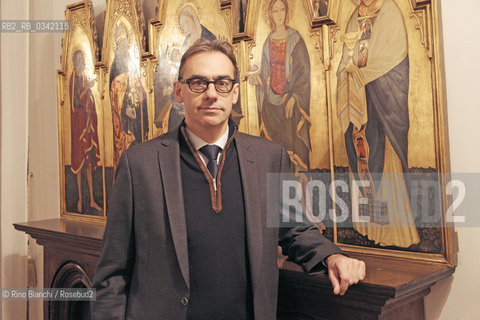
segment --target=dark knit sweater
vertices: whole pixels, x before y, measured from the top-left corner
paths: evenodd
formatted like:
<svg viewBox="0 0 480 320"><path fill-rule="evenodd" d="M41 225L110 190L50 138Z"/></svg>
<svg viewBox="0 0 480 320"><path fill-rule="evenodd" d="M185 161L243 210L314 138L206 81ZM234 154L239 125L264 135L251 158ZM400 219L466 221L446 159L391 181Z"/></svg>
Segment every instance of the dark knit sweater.
<svg viewBox="0 0 480 320"><path fill-rule="evenodd" d="M225 160L221 169L221 175L216 177L221 181L221 211L217 213L212 209L211 190L206 177L182 134L180 134L180 144L181 170L187 230L190 274L190 295L187 318L192 320L241 319L252 319L252 302L246 248L245 223L245 215L244 202L237 153L234 142L229 146L224 154Z"/></svg>

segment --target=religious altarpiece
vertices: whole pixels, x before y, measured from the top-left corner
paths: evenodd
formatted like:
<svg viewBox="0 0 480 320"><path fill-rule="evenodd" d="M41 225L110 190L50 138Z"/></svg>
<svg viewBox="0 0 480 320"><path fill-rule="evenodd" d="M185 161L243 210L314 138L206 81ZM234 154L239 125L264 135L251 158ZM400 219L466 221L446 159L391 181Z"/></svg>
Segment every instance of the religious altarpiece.
<svg viewBox="0 0 480 320"><path fill-rule="evenodd" d="M58 109L60 148L61 205L62 217L99 222L106 220L107 198L114 180L114 171L121 153L132 145L154 138L174 128L183 118L183 107L173 100L173 83L176 79L181 56L197 38L225 39L233 43L239 66L240 102L235 105L232 116L241 131L282 143L288 151L297 175L304 187L316 176L335 191L320 204L306 208L317 216L320 205L334 213L318 223L319 231L349 252L377 256L389 256L450 265L456 265L455 233L444 217L450 201L445 192L445 177L439 173L449 172L445 108L437 0L344 0L314 1L272 0L228 1L224 0L158 1L155 19L146 22L141 4L133 0L112 0L107 3L103 35L98 37L94 17L103 13L94 13L90 2L81 2L67 7L66 19L71 21L71 32L64 34L61 66L58 72ZM431 191L427 203L420 198L424 181L434 181L441 187ZM420 221L421 211L434 210L439 219L429 224ZM381 219L372 223L350 216L342 219L344 208L360 216ZM370 200L370 206L357 202L361 198ZM356 198L349 192L343 192L344 188L355 190ZM356 180L372 182L367 187Z"/></svg>

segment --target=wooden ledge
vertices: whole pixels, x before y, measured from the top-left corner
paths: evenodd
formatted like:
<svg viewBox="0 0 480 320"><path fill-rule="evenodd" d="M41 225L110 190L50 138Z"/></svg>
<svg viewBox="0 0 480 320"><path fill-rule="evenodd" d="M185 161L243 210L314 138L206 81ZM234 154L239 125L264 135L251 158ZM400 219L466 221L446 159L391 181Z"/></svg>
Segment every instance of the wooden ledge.
<svg viewBox="0 0 480 320"><path fill-rule="evenodd" d="M349 254L349 256L362 260L366 263L367 271L365 279L357 285L352 287L350 291L359 290L363 292L369 292L380 293L390 297L394 297L405 294L421 287L443 279L453 274L456 268L442 264L434 264L430 263L397 258L391 258L363 255L355 255ZM318 284L326 284L331 288L330 282L327 275L322 274L310 276L304 273L300 266L287 260L281 266L280 270L286 274L293 275L298 272L304 276L298 275L294 277L305 278L305 280L314 282Z"/></svg>
<svg viewBox="0 0 480 320"><path fill-rule="evenodd" d="M366 278L358 284L350 287L344 296L337 296L333 294L333 289L327 274L321 274L310 276L304 273L300 266L286 260L280 268L279 295L279 320L286 319L303 319L424 319L423 297L429 293L431 288L436 282L453 274L456 268L446 265L415 261L404 259L348 254L366 262L367 271Z"/></svg>
<svg viewBox="0 0 480 320"><path fill-rule="evenodd" d="M70 249L76 251L98 256L100 251L105 225L102 223L95 223L75 220L67 218L52 219L18 223L14 224L15 229L26 233L36 240L39 245L56 248Z"/></svg>

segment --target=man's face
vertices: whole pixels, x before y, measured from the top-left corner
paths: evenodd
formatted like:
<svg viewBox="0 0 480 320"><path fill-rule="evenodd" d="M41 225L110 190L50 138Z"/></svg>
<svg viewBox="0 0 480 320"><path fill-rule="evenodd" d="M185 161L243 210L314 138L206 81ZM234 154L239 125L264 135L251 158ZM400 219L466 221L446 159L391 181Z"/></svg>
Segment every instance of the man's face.
<svg viewBox="0 0 480 320"><path fill-rule="evenodd" d="M237 82L229 93L218 93L215 88L213 83L208 85L207 91L200 93L196 93L190 90L187 83L176 81L175 86L174 95L177 102L184 104L185 110L185 120L188 128L196 134L227 127L228 119L232 109L232 105L237 102L239 89ZM214 51L212 52L201 52L189 57L185 63L184 68L183 79L188 79L194 77L203 78L209 81L224 78L234 79L234 66L228 57L220 52Z"/></svg>

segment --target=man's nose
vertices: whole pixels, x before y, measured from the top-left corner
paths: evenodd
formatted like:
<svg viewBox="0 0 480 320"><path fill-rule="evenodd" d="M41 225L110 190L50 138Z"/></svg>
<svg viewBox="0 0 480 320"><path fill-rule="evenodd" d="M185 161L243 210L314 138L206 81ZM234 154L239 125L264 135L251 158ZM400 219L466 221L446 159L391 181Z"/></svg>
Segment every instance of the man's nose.
<svg viewBox="0 0 480 320"><path fill-rule="evenodd" d="M216 99L218 96L218 94L215 87L214 83L208 83L207 86L207 90L206 88L205 94L206 98L212 99Z"/></svg>

